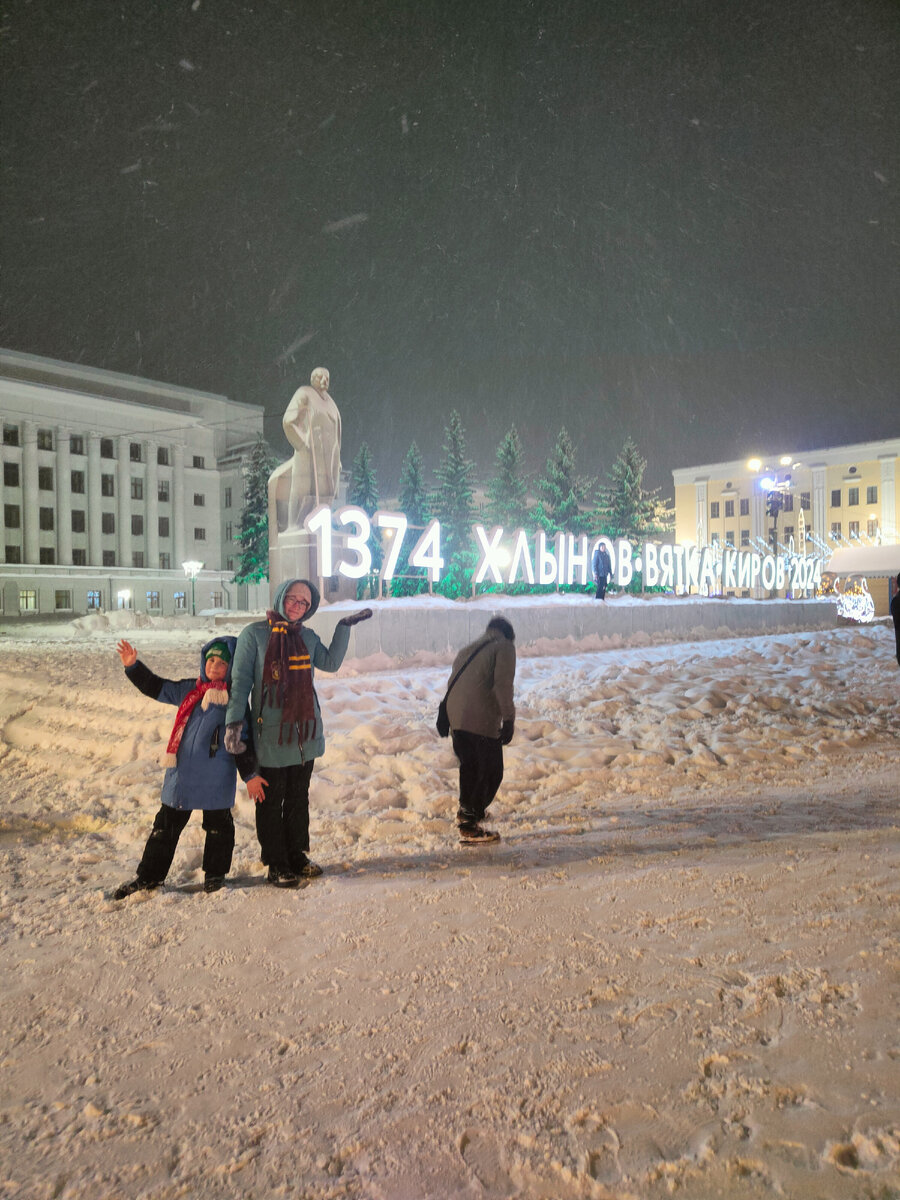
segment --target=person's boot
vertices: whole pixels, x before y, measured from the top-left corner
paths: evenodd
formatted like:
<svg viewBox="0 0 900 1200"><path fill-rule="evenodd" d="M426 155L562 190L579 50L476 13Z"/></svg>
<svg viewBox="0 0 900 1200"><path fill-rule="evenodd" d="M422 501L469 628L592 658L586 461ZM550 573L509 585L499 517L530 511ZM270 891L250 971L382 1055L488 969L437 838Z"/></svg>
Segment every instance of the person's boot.
<svg viewBox="0 0 900 1200"><path fill-rule="evenodd" d="M113 899L118 901L124 899L138 891L145 890L149 891L155 889L160 886L159 882L149 882L136 877L134 879L119 886L113 893Z"/></svg>
<svg viewBox="0 0 900 1200"><path fill-rule="evenodd" d="M297 874L304 878L308 879L317 877L323 875L323 868L312 860L304 853L300 857L297 867L295 869Z"/></svg>
<svg viewBox="0 0 900 1200"><path fill-rule="evenodd" d="M495 843L501 841L500 834L495 831L486 829L478 823L471 824L459 824L460 843L465 844L482 844Z"/></svg>
<svg viewBox="0 0 900 1200"><path fill-rule="evenodd" d="M277 887L284 888L294 888L298 886L300 881L299 876L294 872L286 868L282 868L270 866L268 870L267 881Z"/></svg>
<svg viewBox="0 0 900 1200"><path fill-rule="evenodd" d="M208 875L205 878L203 889L205 893L212 893L221 889L225 883L225 876Z"/></svg>

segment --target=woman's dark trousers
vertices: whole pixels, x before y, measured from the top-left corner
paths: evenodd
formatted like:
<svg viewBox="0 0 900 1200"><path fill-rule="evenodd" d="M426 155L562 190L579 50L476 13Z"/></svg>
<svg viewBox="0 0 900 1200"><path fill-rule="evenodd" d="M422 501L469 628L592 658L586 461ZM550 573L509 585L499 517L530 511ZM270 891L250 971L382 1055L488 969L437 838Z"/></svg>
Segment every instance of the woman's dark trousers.
<svg viewBox="0 0 900 1200"><path fill-rule="evenodd" d="M309 789L314 760L279 768L260 765L259 774L266 780L265 799L256 805L256 826L263 865L282 870L297 870L304 864L309 846Z"/></svg>
<svg viewBox="0 0 900 1200"><path fill-rule="evenodd" d="M461 824L478 824L484 817L487 809L495 797L503 778L503 752L501 740L468 732L454 730L452 735L454 752L459 760L459 808L456 821Z"/></svg>
<svg viewBox="0 0 900 1200"><path fill-rule="evenodd" d="M165 879L171 866L180 836L194 810L173 808L162 804L156 816L136 875L144 883L159 884ZM224 876L230 871L235 840L233 817L230 809L202 810L202 822L206 835L202 865L205 874L211 876Z"/></svg>

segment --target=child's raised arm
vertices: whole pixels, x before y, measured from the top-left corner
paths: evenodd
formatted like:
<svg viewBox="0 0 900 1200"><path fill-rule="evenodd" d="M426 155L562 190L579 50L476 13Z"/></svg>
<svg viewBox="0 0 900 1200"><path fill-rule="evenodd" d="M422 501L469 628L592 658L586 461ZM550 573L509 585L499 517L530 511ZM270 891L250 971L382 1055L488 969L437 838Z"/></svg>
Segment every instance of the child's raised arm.
<svg viewBox="0 0 900 1200"><path fill-rule="evenodd" d="M123 665L126 668L133 666L138 659L138 655L136 650L127 640L123 639L117 643L116 648Z"/></svg>

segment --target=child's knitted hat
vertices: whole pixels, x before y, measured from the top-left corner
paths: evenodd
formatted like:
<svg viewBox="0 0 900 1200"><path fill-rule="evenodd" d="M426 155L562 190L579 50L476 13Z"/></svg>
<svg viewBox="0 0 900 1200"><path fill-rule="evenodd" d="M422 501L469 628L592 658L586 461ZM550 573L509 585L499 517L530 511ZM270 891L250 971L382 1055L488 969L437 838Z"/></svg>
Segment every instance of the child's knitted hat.
<svg viewBox="0 0 900 1200"><path fill-rule="evenodd" d="M225 642L217 641L211 644L206 651L204 660L208 660L211 657L218 657L228 664L231 660L231 655Z"/></svg>

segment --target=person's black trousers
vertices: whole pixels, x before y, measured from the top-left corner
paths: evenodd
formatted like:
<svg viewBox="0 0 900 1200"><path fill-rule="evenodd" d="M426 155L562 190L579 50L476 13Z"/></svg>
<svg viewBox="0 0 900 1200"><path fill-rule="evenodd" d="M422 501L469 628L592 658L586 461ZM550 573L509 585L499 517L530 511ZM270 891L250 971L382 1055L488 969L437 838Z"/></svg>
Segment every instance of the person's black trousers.
<svg viewBox="0 0 900 1200"><path fill-rule="evenodd" d="M605 579L601 581L596 581L596 588L595 599L599 599L601 600L605 599L605 595L607 587L607 582Z"/></svg>
<svg viewBox="0 0 900 1200"><path fill-rule="evenodd" d="M166 877L171 866L180 836L194 810L173 808L162 804L156 816L137 871L137 877L145 883L160 884ZM202 865L205 875L225 876L231 867L235 838L233 817L230 809L202 810L202 822L206 835Z"/></svg>
<svg viewBox="0 0 900 1200"><path fill-rule="evenodd" d="M263 865L283 870L297 870L304 864L309 846L309 789L314 760L279 768L260 765L259 773L267 782L264 800L256 804L256 826Z"/></svg>
<svg viewBox="0 0 900 1200"><path fill-rule="evenodd" d="M503 778L503 748L499 738L493 738L464 731L453 730L452 738L454 751L459 761L459 808L456 819L462 824L478 824L484 817L487 809L495 797Z"/></svg>

